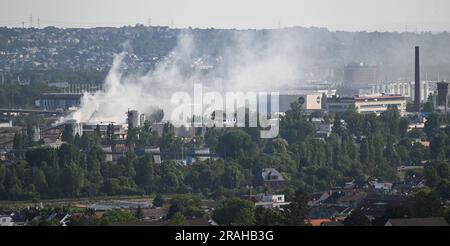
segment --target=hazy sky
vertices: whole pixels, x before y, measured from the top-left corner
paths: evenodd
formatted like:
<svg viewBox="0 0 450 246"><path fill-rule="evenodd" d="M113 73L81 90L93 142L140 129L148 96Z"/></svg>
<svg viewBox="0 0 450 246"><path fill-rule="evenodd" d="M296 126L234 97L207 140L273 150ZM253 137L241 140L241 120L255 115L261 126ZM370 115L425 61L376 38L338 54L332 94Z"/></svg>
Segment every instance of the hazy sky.
<svg viewBox="0 0 450 246"><path fill-rule="evenodd" d="M206 28L210 27L221 28L271 28L293 26L310 26L327 27L333 30L402 31L450 31L450 0L444 0L121 0L0 0L0 26L22 26L23 21L25 26L30 26L30 15L33 15L33 25L37 28L39 16L41 27L50 25L64 27L121 26L139 23L148 25L150 16L152 25L165 25L170 26L172 20L175 27L199 27Z"/></svg>

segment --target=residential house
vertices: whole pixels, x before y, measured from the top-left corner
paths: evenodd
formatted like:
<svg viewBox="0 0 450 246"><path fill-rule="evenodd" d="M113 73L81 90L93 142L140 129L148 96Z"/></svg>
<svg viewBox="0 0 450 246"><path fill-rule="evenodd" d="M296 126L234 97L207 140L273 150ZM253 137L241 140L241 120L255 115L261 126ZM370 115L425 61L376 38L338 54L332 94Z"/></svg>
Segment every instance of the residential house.
<svg viewBox="0 0 450 246"><path fill-rule="evenodd" d="M261 206L265 208L280 208L285 205L287 205L291 202L287 202L285 201L285 197L283 194L279 195L274 195L258 194L260 195L256 195L253 197L256 202L255 201L255 206Z"/></svg>
<svg viewBox="0 0 450 246"><path fill-rule="evenodd" d="M13 219L11 215L0 215L0 226L14 226L14 224Z"/></svg>
<svg viewBox="0 0 450 246"><path fill-rule="evenodd" d="M272 168L264 168L256 175L255 182L258 185L268 185L275 186L282 185L285 181L283 177L276 169Z"/></svg>

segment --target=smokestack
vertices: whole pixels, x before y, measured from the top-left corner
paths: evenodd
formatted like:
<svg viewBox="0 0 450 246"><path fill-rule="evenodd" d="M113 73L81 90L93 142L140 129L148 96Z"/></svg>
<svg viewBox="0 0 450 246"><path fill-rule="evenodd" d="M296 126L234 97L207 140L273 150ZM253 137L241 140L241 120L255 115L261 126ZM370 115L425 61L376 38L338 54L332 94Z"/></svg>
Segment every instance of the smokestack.
<svg viewBox="0 0 450 246"><path fill-rule="evenodd" d="M415 49L415 89L414 106L416 111L419 112L420 110L420 94L421 96L420 89L420 61L419 50L419 46L416 46Z"/></svg>

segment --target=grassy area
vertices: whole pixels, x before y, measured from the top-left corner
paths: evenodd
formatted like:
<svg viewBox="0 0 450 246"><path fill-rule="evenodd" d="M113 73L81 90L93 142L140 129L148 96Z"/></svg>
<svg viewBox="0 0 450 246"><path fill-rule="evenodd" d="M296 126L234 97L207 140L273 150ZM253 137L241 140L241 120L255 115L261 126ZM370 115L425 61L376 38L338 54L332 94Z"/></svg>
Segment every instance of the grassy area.
<svg viewBox="0 0 450 246"><path fill-rule="evenodd" d="M153 199L154 195L150 195L146 196L105 196L91 197L75 198L53 199L47 199L32 201L31 200L25 201L0 201L0 207L23 207L34 206L41 203L45 206L69 206L87 204L104 201L123 200L144 200Z"/></svg>

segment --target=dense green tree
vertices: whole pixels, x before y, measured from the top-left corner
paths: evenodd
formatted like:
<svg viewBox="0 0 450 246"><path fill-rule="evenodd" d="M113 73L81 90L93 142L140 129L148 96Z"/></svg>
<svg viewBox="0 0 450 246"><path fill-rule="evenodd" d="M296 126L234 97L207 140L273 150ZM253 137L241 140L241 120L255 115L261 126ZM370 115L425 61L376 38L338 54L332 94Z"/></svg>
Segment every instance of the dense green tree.
<svg viewBox="0 0 450 246"><path fill-rule="evenodd" d="M0 195L4 193L5 191L5 187L4 182L5 184L5 179L7 171L6 167L5 166L0 164Z"/></svg>
<svg viewBox="0 0 450 246"><path fill-rule="evenodd" d="M247 200L243 200L238 198L234 198L225 201L214 210L212 217L214 221L220 225L248 226L254 225L256 221L254 204Z"/></svg>
<svg viewBox="0 0 450 246"><path fill-rule="evenodd" d="M382 113L380 117L380 121L383 122L384 126L385 133L389 134L390 136L394 136L398 134L399 130L398 131L400 119L400 113L396 106L393 107L389 107L386 111Z"/></svg>
<svg viewBox="0 0 450 246"><path fill-rule="evenodd" d="M450 181L447 179L443 179L445 180L441 180L436 186L436 191L441 198L447 200L449 200L450 198Z"/></svg>
<svg viewBox="0 0 450 246"><path fill-rule="evenodd" d="M285 206L285 212L288 226L289 225L297 226L301 225L305 225L305 222L308 209L307 202L308 201L307 194L304 190L303 188L299 188L295 193L294 197L289 205Z"/></svg>
<svg viewBox="0 0 450 246"><path fill-rule="evenodd" d="M213 127L214 128L209 128L206 130L205 137L205 142L208 147L209 145L210 150L216 152L217 152L217 148L219 141L219 137L221 134L221 133L217 128Z"/></svg>
<svg viewBox="0 0 450 246"><path fill-rule="evenodd" d="M440 199L436 191L433 190L429 188L422 188L414 193L412 196L412 199L415 203L415 207L416 207L414 216L419 217L429 217L440 216L443 210Z"/></svg>
<svg viewBox="0 0 450 246"><path fill-rule="evenodd" d="M445 159L446 155L446 150L447 146L445 141L447 137L444 133L439 133L435 135L434 136L431 141L430 146L430 150L431 156L433 159L437 159L440 160Z"/></svg>
<svg viewBox="0 0 450 246"><path fill-rule="evenodd" d="M242 156L247 153L251 153L255 149L255 145L250 137L247 133L242 130L238 129L234 130L235 129L227 131L224 135L219 137L218 145L217 147L217 151L222 154L226 158L238 158Z"/></svg>
<svg viewBox="0 0 450 246"><path fill-rule="evenodd" d="M339 113L337 113L334 118L334 121L332 129L333 133L334 133L340 136L343 136L345 132L345 129L341 121L342 121L341 117Z"/></svg>
<svg viewBox="0 0 450 246"><path fill-rule="evenodd" d="M184 181L184 175L182 171L176 163L172 161L167 161L169 162L166 162L162 165L158 165L156 172L159 174L159 178L157 184L157 185L162 191L167 192L173 192L177 191L181 188L182 188Z"/></svg>
<svg viewBox="0 0 450 246"><path fill-rule="evenodd" d="M200 217L203 215L203 211L201 207L201 201L198 197L190 195L174 195L170 200L170 205L169 210L167 216L167 218L171 219L176 213L180 213L183 215L187 217Z"/></svg>
<svg viewBox="0 0 450 246"><path fill-rule="evenodd" d="M255 216L255 225L260 226L280 226L285 225L287 219L284 214L283 211L277 208L265 208L261 206L257 206L259 207L256 207Z"/></svg>
<svg viewBox="0 0 450 246"><path fill-rule="evenodd" d="M122 190L120 183L120 180L117 178L105 178L104 185L104 190L106 194L115 195L121 194Z"/></svg>
<svg viewBox="0 0 450 246"><path fill-rule="evenodd" d="M356 209L352 211L349 216L346 217L343 223L344 223L344 226L370 226L371 224L371 223L367 216L359 209Z"/></svg>
<svg viewBox="0 0 450 246"><path fill-rule="evenodd" d="M69 143L73 143L74 137L73 128L71 124L65 124L62 133L61 140L66 142Z"/></svg>
<svg viewBox="0 0 450 246"><path fill-rule="evenodd" d="M80 194L81 189L83 188L84 182L84 173L82 169L77 163L72 161L62 170L61 179L60 183L61 185L62 190L65 195L71 197L78 197Z"/></svg>
<svg viewBox="0 0 450 246"><path fill-rule="evenodd" d="M90 182L95 183L99 183L101 182L103 178L101 172L101 165L105 160L105 156L103 151L98 145L90 150L87 156L87 178Z"/></svg>
<svg viewBox="0 0 450 246"><path fill-rule="evenodd" d="M176 212L175 214L171 216L169 220L166 224L168 226L185 226L187 225L187 221L185 216L180 212Z"/></svg>
<svg viewBox="0 0 450 246"><path fill-rule="evenodd" d="M145 155L144 157L140 158L139 159L136 163L136 168L135 166L136 172L136 184L141 186L146 187L147 190L150 190L153 184L154 180L154 168L152 158L150 155Z"/></svg>
<svg viewBox="0 0 450 246"><path fill-rule="evenodd" d="M410 122L408 118L402 117L399 121L398 131L398 135L401 137L406 137L407 135Z"/></svg>
<svg viewBox="0 0 450 246"><path fill-rule="evenodd" d="M101 224L106 225L110 225L116 223L122 223L129 222L133 222L137 220L135 216L130 212L129 211L113 210L109 210L103 214L101 218L102 221Z"/></svg>
<svg viewBox="0 0 450 246"><path fill-rule="evenodd" d="M291 109L287 111L285 116L281 118L280 128L279 132L281 137L286 140L291 144L299 141L303 141L315 135L315 128L313 124L309 121L302 110L300 105L296 102L291 104Z"/></svg>
<svg viewBox="0 0 450 246"><path fill-rule="evenodd" d="M153 206L158 207L162 207L164 205L165 201L161 194L158 193L153 200Z"/></svg>
<svg viewBox="0 0 450 246"><path fill-rule="evenodd" d="M244 181L244 175L241 167L238 165L234 163L227 163L222 177L222 183L224 187L232 189L236 189L240 187Z"/></svg>
<svg viewBox="0 0 450 246"><path fill-rule="evenodd" d="M47 193L48 185L47 180L45 174L41 168L39 168L36 172L36 173L34 177L34 182L33 182L38 192L42 194L46 194Z"/></svg>
<svg viewBox="0 0 450 246"><path fill-rule="evenodd" d="M78 165L82 163L82 156L80 152L77 147L71 144L63 144L58 150L58 155L59 165L60 167L64 167L68 165L68 164L72 162Z"/></svg>
<svg viewBox="0 0 450 246"><path fill-rule="evenodd" d="M34 139L35 131L31 124L27 124L26 133L26 146L29 147L34 146L35 144L35 143Z"/></svg>
<svg viewBox="0 0 450 246"><path fill-rule="evenodd" d="M19 133L17 133L14 135L13 142L13 149L16 150L20 150L24 149L25 145L24 144L23 135Z"/></svg>
<svg viewBox="0 0 450 246"><path fill-rule="evenodd" d="M439 113L433 112L429 114L427 118L427 121L425 122L424 131L427 135L428 139L432 139L434 136L439 130L442 123L442 117Z"/></svg>
<svg viewBox="0 0 450 246"><path fill-rule="evenodd" d="M407 135L408 137L416 139L425 139L426 137L426 135L422 130L415 128L411 130L407 133Z"/></svg>

